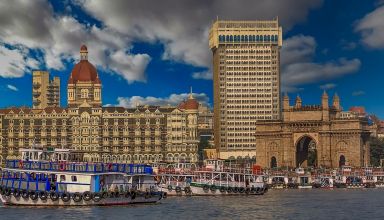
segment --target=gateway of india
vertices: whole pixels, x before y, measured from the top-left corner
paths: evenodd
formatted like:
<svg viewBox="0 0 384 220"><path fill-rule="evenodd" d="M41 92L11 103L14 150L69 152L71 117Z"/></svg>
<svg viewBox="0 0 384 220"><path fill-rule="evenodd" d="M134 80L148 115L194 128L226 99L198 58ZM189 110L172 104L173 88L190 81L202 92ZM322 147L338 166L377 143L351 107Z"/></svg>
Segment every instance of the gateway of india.
<svg viewBox="0 0 384 220"><path fill-rule="evenodd" d="M348 112L342 112L339 98L336 93L331 106L329 106L329 98L325 91L321 98L321 105L314 105L304 106L300 97L297 97L294 106L290 106L289 102L289 98L286 94L283 98L282 120L257 122L255 135L256 137L256 159L257 163L264 167L305 167L309 166L336 167L347 165L355 167L369 166L370 162L370 150L369 141L370 133L367 119L359 117Z"/></svg>

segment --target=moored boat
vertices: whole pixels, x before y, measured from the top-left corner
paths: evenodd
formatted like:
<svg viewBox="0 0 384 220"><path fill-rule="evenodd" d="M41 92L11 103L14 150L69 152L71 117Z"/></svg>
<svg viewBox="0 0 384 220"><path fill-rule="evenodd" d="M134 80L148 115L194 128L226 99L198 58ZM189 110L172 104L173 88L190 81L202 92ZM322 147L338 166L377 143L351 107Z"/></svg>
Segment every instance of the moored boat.
<svg viewBox="0 0 384 220"><path fill-rule="evenodd" d="M159 191L150 166L137 164L99 163L88 163L64 161L40 161L42 153L31 154L28 160L12 160L6 161L5 167L1 169L0 196L1 202L6 205L51 206L81 206L104 205L125 205L137 203L155 203L163 198L163 192Z"/></svg>

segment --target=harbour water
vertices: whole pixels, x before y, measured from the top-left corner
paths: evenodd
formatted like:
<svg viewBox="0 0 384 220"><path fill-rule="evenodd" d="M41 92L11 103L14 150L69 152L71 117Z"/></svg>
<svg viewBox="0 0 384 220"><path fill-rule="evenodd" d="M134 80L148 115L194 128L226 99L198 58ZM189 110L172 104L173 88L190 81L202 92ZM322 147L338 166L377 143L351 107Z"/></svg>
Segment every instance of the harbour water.
<svg viewBox="0 0 384 220"><path fill-rule="evenodd" d="M121 206L111 207L79 207L57 208L15 207L8 207L0 206L0 219L15 219L19 220L26 219L46 219L50 220L59 219L157 219L165 220L172 219L191 219L195 220L202 219L384 219L384 189L362 189L358 190L344 189L335 189L331 190L317 189L309 190L271 190L263 196L244 196L222 197L170 197L158 204L150 205Z"/></svg>

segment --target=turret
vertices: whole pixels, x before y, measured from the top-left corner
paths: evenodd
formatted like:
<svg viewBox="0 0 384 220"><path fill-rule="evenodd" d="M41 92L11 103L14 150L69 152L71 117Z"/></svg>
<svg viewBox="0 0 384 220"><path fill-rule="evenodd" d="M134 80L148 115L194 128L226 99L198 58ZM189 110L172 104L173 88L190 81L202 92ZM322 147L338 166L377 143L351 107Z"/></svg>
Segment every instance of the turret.
<svg viewBox="0 0 384 220"><path fill-rule="evenodd" d="M289 97L287 93L286 92L283 98L283 110L289 110L290 106L289 101Z"/></svg>
<svg viewBox="0 0 384 220"><path fill-rule="evenodd" d="M322 110L323 120L325 121L329 121L330 116L329 115L329 104L328 95L324 89L324 91L322 97L322 102L321 100L322 106Z"/></svg>
<svg viewBox="0 0 384 220"><path fill-rule="evenodd" d="M298 95L297 95L295 103L295 108L301 108L302 106L302 101L300 96Z"/></svg>
<svg viewBox="0 0 384 220"><path fill-rule="evenodd" d="M336 92L333 98L333 104L332 106L337 110L341 110L340 103L340 99L337 93Z"/></svg>
<svg viewBox="0 0 384 220"><path fill-rule="evenodd" d="M321 100L322 106L322 107L325 111L326 110L329 108L329 102L328 95L324 89L324 91L322 97L322 102Z"/></svg>

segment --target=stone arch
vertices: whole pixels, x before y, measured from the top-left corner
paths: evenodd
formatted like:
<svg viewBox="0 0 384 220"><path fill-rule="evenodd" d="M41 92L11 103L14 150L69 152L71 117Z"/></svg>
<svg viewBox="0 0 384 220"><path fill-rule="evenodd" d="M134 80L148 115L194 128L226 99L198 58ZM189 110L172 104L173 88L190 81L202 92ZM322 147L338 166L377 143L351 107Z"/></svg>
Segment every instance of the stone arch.
<svg viewBox="0 0 384 220"><path fill-rule="evenodd" d="M304 135L297 139L297 140L295 144L295 149L296 167L301 167L301 166L305 167L310 166L317 166L318 159L317 154L317 143L315 139L310 135Z"/></svg>
<svg viewBox="0 0 384 220"><path fill-rule="evenodd" d="M339 167L341 167L345 165L346 165L346 159L344 155L343 154L339 156Z"/></svg>
<svg viewBox="0 0 384 220"><path fill-rule="evenodd" d="M276 168L278 165L277 160L275 156L272 156L270 159L270 168Z"/></svg>

